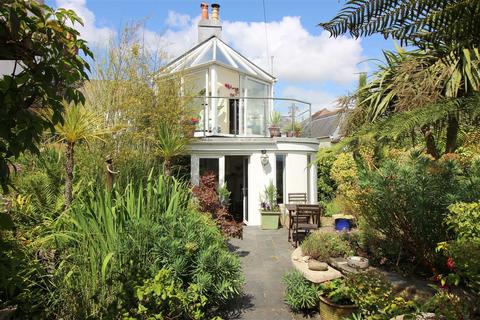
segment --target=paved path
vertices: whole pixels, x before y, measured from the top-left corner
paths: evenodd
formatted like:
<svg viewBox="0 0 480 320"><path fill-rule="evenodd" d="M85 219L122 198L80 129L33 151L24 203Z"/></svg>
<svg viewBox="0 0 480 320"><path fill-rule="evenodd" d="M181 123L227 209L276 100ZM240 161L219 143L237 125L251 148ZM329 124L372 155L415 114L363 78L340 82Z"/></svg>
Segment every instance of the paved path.
<svg viewBox="0 0 480 320"><path fill-rule="evenodd" d="M230 244L233 250L239 255L243 265L243 269L246 280L244 291L245 295L235 303L235 308L229 314L224 316L227 319L264 320L279 320L294 319L293 314L289 310L288 306L283 302L284 287L282 283L282 277L286 271L292 269L290 258L293 248L287 240L287 229L271 230L262 230L258 227L244 227L243 240L237 239L230 240Z"/></svg>

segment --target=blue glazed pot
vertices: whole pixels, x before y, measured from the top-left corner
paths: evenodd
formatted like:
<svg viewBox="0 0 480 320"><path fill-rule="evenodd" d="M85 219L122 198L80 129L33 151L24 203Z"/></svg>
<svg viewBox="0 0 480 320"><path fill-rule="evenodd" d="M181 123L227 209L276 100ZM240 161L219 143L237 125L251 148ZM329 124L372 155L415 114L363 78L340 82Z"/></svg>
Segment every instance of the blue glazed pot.
<svg viewBox="0 0 480 320"><path fill-rule="evenodd" d="M335 220L335 230L340 231L349 231L351 227L350 221L351 220L342 218L338 218L336 219Z"/></svg>

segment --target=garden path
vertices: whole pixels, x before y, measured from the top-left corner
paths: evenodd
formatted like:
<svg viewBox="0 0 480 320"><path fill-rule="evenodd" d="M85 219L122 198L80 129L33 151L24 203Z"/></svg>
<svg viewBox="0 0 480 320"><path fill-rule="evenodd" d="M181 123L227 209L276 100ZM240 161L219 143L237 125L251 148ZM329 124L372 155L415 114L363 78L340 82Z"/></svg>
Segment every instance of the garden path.
<svg viewBox="0 0 480 320"><path fill-rule="evenodd" d="M225 317L226 319L263 320L273 320L294 319L294 315L290 312L289 307L283 302L284 286L281 279L284 273L292 268L290 257L293 248L287 240L287 235L288 231L285 229L273 230L262 230L258 227L244 227L243 235L243 239L230 239L230 245L232 250L238 254L241 260L246 283L244 289L244 296L234 303L232 310Z"/></svg>

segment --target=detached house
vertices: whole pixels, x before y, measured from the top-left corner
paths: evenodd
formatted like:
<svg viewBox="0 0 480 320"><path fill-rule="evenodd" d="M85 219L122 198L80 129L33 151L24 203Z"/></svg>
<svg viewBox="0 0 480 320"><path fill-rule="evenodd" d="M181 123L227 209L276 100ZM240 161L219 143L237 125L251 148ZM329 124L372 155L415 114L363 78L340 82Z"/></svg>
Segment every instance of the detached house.
<svg viewBox="0 0 480 320"><path fill-rule="evenodd" d="M308 133L304 133L301 137L271 137L269 131L272 113L279 112L282 116L280 122L287 128L292 128L297 123L305 123L311 116L311 108L309 103L293 99L277 98L273 97L275 77L232 48L222 40L222 24L219 18L219 4L213 4L210 19L207 4L201 3L202 17L198 25L198 44L190 50L168 64L165 69L165 74L181 74L183 86L198 94L192 105L200 120L195 133L195 138L189 146L192 182L198 185L199 178L205 171L213 171L217 174L219 186L226 184L231 193L231 203L230 210L237 219L249 225L260 225L261 217L259 209L265 187L271 183L277 187L279 203L287 202L289 193L306 193L310 203L317 203L317 190L316 186L317 172L315 165L311 165L314 161L319 145L316 139L308 137Z"/></svg>

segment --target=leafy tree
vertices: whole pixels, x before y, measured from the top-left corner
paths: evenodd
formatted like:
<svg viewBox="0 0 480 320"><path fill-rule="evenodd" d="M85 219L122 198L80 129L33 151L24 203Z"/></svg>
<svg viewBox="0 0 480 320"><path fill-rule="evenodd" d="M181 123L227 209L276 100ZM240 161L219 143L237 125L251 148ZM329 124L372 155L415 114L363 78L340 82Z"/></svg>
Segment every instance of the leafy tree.
<svg viewBox="0 0 480 320"><path fill-rule="evenodd" d="M424 48L433 45L443 44L448 46L471 47L480 45L480 4L479 0L352 0L348 0L337 16L330 21L319 24L335 37L347 33L355 37L366 36L381 32L385 37L397 39L406 44L413 44Z"/></svg>
<svg viewBox="0 0 480 320"><path fill-rule="evenodd" d="M142 175L147 176L152 166L156 165L158 156L165 160L165 167L167 174L171 174L172 158L183 152L188 141L186 124L194 110L189 108L191 99L188 90L182 90L180 75L169 77L160 77L163 52L152 50L142 45L141 24L134 23L126 26L118 38L112 38L105 55L95 54L100 57L95 65L92 80L85 84L84 89L87 108L105 114L105 126L124 129L118 131L113 135L105 137L107 151L114 156L116 163L129 168L119 168L120 176L125 173L134 175L137 171L138 162L146 163L146 170Z"/></svg>
<svg viewBox="0 0 480 320"><path fill-rule="evenodd" d="M76 144L83 142L88 143L95 139L99 139L108 131L103 128L102 118L97 114L85 108L75 104L74 106L68 107L64 116L64 123L56 125L56 130L60 141L65 143L66 172L65 187L65 204L67 207L71 204L73 197L72 193L74 161L74 148Z"/></svg>
<svg viewBox="0 0 480 320"><path fill-rule="evenodd" d="M480 89L480 51L476 48L471 49L463 49L459 53L451 51L446 59L438 57L438 51L426 51L422 50L406 51L399 49L397 53L389 52L384 52L386 64L377 71L373 80L358 91L357 96L363 97L350 117L348 123L350 127L347 131L354 132L365 124L378 122L397 113L405 112L427 107L436 104L436 110L441 109L442 103L445 109L437 114L423 113L423 116L430 114L432 118L424 118L420 125L420 132L424 136L427 152L437 159L440 155L432 127L436 127L437 131L445 132L445 153L454 152L457 146L457 139L461 118L465 115L469 115L473 110L466 105L467 99L460 99L474 96ZM416 114L422 114L416 111L407 113L412 117L407 123L416 122ZM415 126L407 128L407 132L414 132ZM455 101L454 105L447 105L449 101ZM403 122L406 118L402 116Z"/></svg>
<svg viewBox="0 0 480 320"><path fill-rule="evenodd" d="M38 152L37 146L45 129L54 129L54 125L63 121L63 101L79 103L84 102L84 96L78 89L78 84L87 77L88 63L77 53L81 51L85 57L93 57L85 41L79 38L79 32L69 25L83 22L73 11L63 9L53 10L47 6L38 4L34 1L20 0L3 0L0 9L0 60L10 60L13 64L12 74L5 74L0 80L0 182L5 191L9 180L9 158L16 157L25 150ZM46 118L45 110L52 115Z"/></svg>

